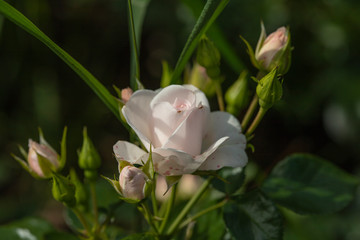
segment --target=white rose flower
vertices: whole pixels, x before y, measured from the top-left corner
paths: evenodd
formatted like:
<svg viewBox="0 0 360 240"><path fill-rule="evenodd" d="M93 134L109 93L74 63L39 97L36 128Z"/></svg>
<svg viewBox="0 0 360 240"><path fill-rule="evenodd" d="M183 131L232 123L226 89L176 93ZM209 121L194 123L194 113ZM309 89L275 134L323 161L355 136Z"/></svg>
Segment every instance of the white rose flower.
<svg viewBox="0 0 360 240"><path fill-rule="evenodd" d="M146 90L137 90L131 97L121 111L128 123L138 136L145 147L149 152L152 147L152 157L156 172L165 176L172 176L192 173L198 170L217 170L223 167L244 167L247 162L247 156L245 152L246 138L241 132L241 127L237 119L229 113L217 111L210 113L210 107L205 94L192 85L172 85L156 91ZM124 160L132 164L141 164L147 160L149 154L135 145L125 141L119 141L112 147L117 161Z"/></svg>

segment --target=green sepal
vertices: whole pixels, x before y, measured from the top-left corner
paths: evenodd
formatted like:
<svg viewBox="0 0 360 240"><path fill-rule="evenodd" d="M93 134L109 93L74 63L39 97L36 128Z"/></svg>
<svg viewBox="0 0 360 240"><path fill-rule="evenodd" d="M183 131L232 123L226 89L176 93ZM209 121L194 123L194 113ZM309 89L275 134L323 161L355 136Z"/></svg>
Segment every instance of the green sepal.
<svg viewBox="0 0 360 240"><path fill-rule="evenodd" d="M19 150L23 157L26 159L28 158L28 152L26 152L26 150L20 145L18 145Z"/></svg>
<svg viewBox="0 0 360 240"><path fill-rule="evenodd" d="M263 77L259 82L256 88L256 92L259 98L259 106L265 110L267 110L272 107L275 103L281 99L282 95L282 85L279 80L278 77L278 69L276 66L272 71Z"/></svg>
<svg viewBox="0 0 360 240"><path fill-rule="evenodd" d="M147 176L148 178L152 180L154 179L155 171L152 158L152 147L150 144L150 147L149 156L147 161L143 166L141 169Z"/></svg>
<svg viewBox="0 0 360 240"><path fill-rule="evenodd" d="M32 172L29 167L27 162L15 155L16 154L11 153L11 155L24 169L25 170L30 173L32 174Z"/></svg>
<svg viewBox="0 0 360 240"><path fill-rule="evenodd" d="M57 174L53 174L52 176L53 182L52 190L52 194L55 200L56 200L71 208L75 207L76 203L75 194L75 187L69 179L61 175Z"/></svg>
<svg viewBox="0 0 360 240"><path fill-rule="evenodd" d="M214 43L207 38L204 34L199 41L196 55L196 59L199 64L207 69L207 70L210 69L219 67L220 65L221 56L219 51L214 44ZM208 75L212 78L213 76Z"/></svg>
<svg viewBox="0 0 360 240"><path fill-rule="evenodd" d="M88 195L84 185L80 180L75 170L76 169L71 168L70 171L70 179L72 183L75 187L75 197L77 205L85 209L87 208L88 199Z"/></svg>
<svg viewBox="0 0 360 240"><path fill-rule="evenodd" d="M44 145L49 148L54 152L57 153L57 151L55 151L49 143L45 140L44 135L41 128L40 127L38 128L39 134L39 143L42 145Z"/></svg>
<svg viewBox="0 0 360 240"><path fill-rule="evenodd" d="M257 44L255 51L255 56L258 55L259 52L267 36L266 33L265 27L263 23L263 21L260 22L261 28L261 33L258 41Z"/></svg>
<svg viewBox="0 0 360 240"><path fill-rule="evenodd" d="M124 167L129 166L133 166L132 164L124 160L118 160L118 169L119 173L121 172Z"/></svg>
<svg viewBox="0 0 360 240"><path fill-rule="evenodd" d="M164 193L163 195L164 195L169 191L172 186L179 182L182 176L183 175L179 175L177 176L165 176L166 183L167 185L167 189Z"/></svg>
<svg viewBox="0 0 360 240"><path fill-rule="evenodd" d="M122 196L122 194L119 182L118 180L111 179L105 176L101 175L102 179L103 178L111 184L118 194Z"/></svg>
<svg viewBox="0 0 360 240"><path fill-rule="evenodd" d="M164 61L162 61L162 75L160 84L161 88L164 88L170 85L171 81L172 73L173 72L172 70L169 66L168 62Z"/></svg>
<svg viewBox="0 0 360 240"><path fill-rule="evenodd" d="M136 78L136 81L137 89L134 90L141 90L145 89L144 85L142 83L139 79Z"/></svg>
<svg viewBox="0 0 360 240"><path fill-rule="evenodd" d="M37 155L39 165L44 176L44 178L50 178L52 177L52 173L56 170L54 165L47 159L40 155L41 154L36 153Z"/></svg>
<svg viewBox="0 0 360 240"><path fill-rule="evenodd" d="M254 51L250 44L249 44L247 40L240 35L239 37L240 37L245 44L246 44L247 48L248 51L247 51L250 57L251 62L253 65L254 66L258 69L260 69L261 68L257 61L255 57Z"/></svg>
<svg viewBox="0 0 360 240"><path fill-rule="evenodd" d="M58 156L59 163L59 167L57 171L61 171L64 167L66 163L67 154L66 147L67 130L67 126L65 126L63 132L61 143L61 152L59 158Z"/></svg>

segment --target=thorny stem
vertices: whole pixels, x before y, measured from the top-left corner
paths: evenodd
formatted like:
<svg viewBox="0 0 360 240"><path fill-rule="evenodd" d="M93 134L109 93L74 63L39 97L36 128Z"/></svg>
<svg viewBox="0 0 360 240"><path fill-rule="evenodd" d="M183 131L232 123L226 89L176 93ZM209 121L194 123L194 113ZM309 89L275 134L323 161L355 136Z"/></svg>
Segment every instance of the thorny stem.
<svg viewBox="0 0 360 240"><path fill-rule="evenodd" d="M200 198L202 195L207 189L211 181L214 177L212 176L210 176L203 184L197 192L189 201L180 213L173 222L169 228L167 232L167 235L171 236L177 229L180 223L183 219L188 213L194 205Z"/></svg>
<svg viewBox="0 0 360 240"><path fill-rule="evenodd" d="M159 230L160 234L162 234L164 230L170 215L171 210L174 204L177 188L177 184L176 184L172 187L172 191L169 199L167 203L167 207L164 218L162 222Z"/></svg>
<svg viewBox="0 0 360 240"><path fill-rule="evenodd" d="M228 199L224 199L224 200L208 208L201 211L194 215L195 216L190 217L184 221L182 223L179 227L179 229L183 228L184 227L196 219L209 212L219 208L225 205L228 201Z"/></svg>
<svg viewBox="0 0 360 240"><path fill-rule="evenodd" d="M245 134L247 138L250 137L257 127L258 125L261 121L265 114L267 110L263 109L265 108L260 108L254 120L249 128L246 133L247 134Z"/></svg>

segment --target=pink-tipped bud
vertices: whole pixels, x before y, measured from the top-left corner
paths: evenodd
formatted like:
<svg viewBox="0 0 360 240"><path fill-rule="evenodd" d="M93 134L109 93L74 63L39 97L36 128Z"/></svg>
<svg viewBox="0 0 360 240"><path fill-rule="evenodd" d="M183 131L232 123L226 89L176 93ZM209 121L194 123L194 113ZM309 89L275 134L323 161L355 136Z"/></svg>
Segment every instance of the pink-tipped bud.
<svg viewBox="0 0 360 240"><path fill-rule="evenodd" d="M41 178L47 178L51 177L51 171L54 171L59 168L59 155L50 147L46 145L38 143L29 139L29 143L28 162L30 169L35 173Z"/></svg>
<svg viewBox="0 0 360 240"><path fill-rule="evenodd" d="M262 44L258 44L258 48L255 54L256 59L262 68L270 72L274 67L282 65L286 66L290 63L287 63L289 57L288 56L290 53L290 46L288 42L290 40L289 33L288 29L284 27L279 27L276 31L272 33L264 40ZM262 41L260 37L260 41Z"/></svg>
<svg viewBox="0 0 360 240"><path fill-rule="evenodd" d="M139 201L145 198L146 194L146 185L148 178L144 172L140 169L132 166L125 166L121 171L119 179L120 189L123 196L124 197L130 199L137 200Z"/></svg>
<svg viewBox="0 0 360 240"><path fill-rule="evenodd" d="M121 90L121 97L123 102L126 103L128 101L129 101L130 98L133 93L132 89L128 87L126 88Z"/></svg>

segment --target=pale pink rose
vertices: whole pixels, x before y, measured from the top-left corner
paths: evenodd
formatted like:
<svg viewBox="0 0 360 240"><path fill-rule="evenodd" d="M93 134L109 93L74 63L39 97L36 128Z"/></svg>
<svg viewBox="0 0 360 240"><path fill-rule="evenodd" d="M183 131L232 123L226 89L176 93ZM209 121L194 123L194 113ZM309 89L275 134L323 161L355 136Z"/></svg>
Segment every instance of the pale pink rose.
<svg viewBox="0 0 360 240"><path fill-rule="evenodd" d="M29 139L29 143L28 162L30 169L37 175L42 178L46 178L49 177L49 174L51 170L55 170L59 168L59 156L53 149L46 145L38 143ZM43 158L43 161L47 161L47 165L46 163L45 166L41 166L39 162L39 157Z"/></svg>
<svg viewBox="0 0 360 240"><path fill-rule="evenodd" d="M223 112L210 112L210 107L205 94L192 85L172 85L156 91L146 90L137 90L122 109L123 114L128 123L139 137L145 148L150 152L150 145L153 153L152 157L156 171L160 174L166 176L180 175L192 173L198 170L217 170L225 166L234 167L245 166L247 162L247 156L245 152L246 138L241 132L241 128L237 119L229 113ZM114 145L113 150L118 161L125 160L132 164L141 164L147 161L148 153L131 143L124 141L119 141Z"/></svg>
<svg viewBox="0 0 360 240"><path fill-rule="evenodd" d="M288 32L286 28L284 27L280 27L274 32L269 35L262 44L257 50L255 54L255 56L258 62L262 65L264 69L268 69L277 53L285 47L287 43L288 39Z"/></svg>
<svg viewBox="0 0 360 240"><path fill-rule="evenodd" d="M119 180L120 188L121 194L122 192L123 197L130 199L139 200L139 201L145 198L145 190L146 182L148 178L144 172L138 168L131 166L126 166L121 170Z"/></svg>

